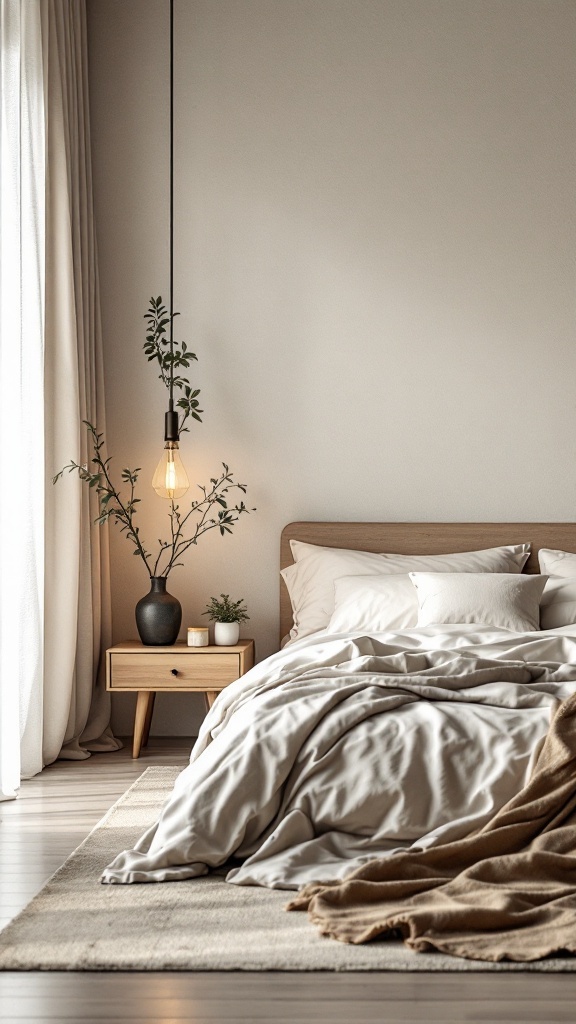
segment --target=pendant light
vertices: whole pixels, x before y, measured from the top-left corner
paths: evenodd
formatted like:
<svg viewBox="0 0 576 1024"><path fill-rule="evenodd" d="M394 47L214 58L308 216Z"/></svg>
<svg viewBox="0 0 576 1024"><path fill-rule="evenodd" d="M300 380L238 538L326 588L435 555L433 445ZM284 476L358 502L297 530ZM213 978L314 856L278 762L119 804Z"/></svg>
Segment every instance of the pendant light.
<svg viewBox="0 0 576 1024"><path fill-rule="evenodd" d="M174 408L173 383L173 361L170 363L169 407L165 415L164 450L153 477L152 486L158 495L172 501L183 496L189 489L189 481L179 453L178 413ZM170 0L170 182L169 187L170 209L169 273L170 277L169 288L169 301L170 331L169 341L171 357L174 350L173 327L173 309L174 191L174 0Z"/></svg>

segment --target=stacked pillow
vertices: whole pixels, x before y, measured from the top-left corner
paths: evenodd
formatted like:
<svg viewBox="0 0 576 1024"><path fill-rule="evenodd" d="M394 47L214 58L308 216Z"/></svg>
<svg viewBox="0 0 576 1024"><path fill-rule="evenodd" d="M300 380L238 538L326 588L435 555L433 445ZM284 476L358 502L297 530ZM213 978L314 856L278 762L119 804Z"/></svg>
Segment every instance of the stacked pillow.
<svg viewBox="0 0 576 1024"><path fill-rule="evenodd" d="M407 575L363 577L345 577L335 581L335 609L328 626L328 632L377 632L446 623L478 623L520 632L540 629L540 600L547 580L547 576L491 573L412 572Z"/></svg>
<svg viewBox="0 0 576 1024"><path fill-rule="evenodd" d="M541 572L550 575L541 601L540 628L546 630L576 623L576 553L550 549L539 549L539 563Z"/></svg>
<svg viewBox="0 0 576 1024"><path fill-rule="evenodd" d="M281 572L290 596L294 623L289 639L294 641L317 631L342 632L379 632L442 623L479 623L520 632L551 629L576 623L576 553L540 549L539 555L541 575L520 575L530 552L530 544L505 546L478 551L438 555L402 555L323 547L292 540L291 545L295 563Z"/></svg>
<svg viewBox="0 0 576 1024"><path fill-rule="evenodd" d="M476 573L447 574L427 573L410 573L410 577L418 593L418 626L448 623L476 623L523 633L540 629L540 600L548 577L541 575L524 575Z"/></svg>
<svg viewBox="0 0 576 1024"><path fill-rule="evenodd" d="M289 638L295 640L328 627L335 608L335 581L344 576L405 576L404 585L395 581L396 594L403 585L407 602L407 585L413 588L408 572L458 573L493 573L520 574L530 552L530 544L505 546L478 551L438 555L404 555L368 552L319 546L292 540L291 547L295 562L281 572L291 599L294 625ZM381 628L407 628L417 623L417 600L411 592L412 612L416 611L416 616L405 610L398 613L411 622L405 626L387 625ZM392 595L388 602L393 609L395 599ZM353 631L353 625L344 631Z"/></svg>

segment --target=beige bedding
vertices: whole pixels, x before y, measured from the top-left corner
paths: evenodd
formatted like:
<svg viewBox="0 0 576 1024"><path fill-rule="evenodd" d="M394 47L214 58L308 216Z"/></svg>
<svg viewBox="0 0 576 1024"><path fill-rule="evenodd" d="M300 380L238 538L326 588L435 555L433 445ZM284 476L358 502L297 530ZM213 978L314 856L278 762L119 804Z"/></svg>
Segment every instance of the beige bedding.
<svg viewBox="0 0 576 1024"><path fill-rule="evenodd" d="M161 882L190 879L227 864L229 882L299 890L305 884L340 880L374 859L453 842L484 826L529 779L556 704L576 691L576 637L516 633L473 626L442 626L375 636L310 636L266 660L223 691L208 714L188 765L180 776L158 820L131 849L121 852L103 872L104 883Z"/></svg>
<svg viewBox="0 0 576 1024"><path fill-rule="evenodd" d="M401 936L415 951L435 950L471 959L530 961L563 951L576 952L576 695L566 699L556 713L529 783L475 835L421 851L410 851L363 865L344 882L306 886L288 907L294 910L306 910L322 934L350 943L362 943L378 937Z"/></svg>

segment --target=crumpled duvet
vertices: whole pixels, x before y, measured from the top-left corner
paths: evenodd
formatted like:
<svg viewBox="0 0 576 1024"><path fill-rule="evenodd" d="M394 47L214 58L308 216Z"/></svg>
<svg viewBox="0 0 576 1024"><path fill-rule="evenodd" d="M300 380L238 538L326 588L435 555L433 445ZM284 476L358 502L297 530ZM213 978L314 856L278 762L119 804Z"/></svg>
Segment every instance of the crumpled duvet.
<svg viewBox="0 0 576 1024"><path fill-rule="evenodd" d="M576 638L555 633L521 635L471 627L431 627L425 630L371 636L317 635L283 649L223 691L206 718L188 767L179 776L158 820L132 849L119 854L103 873L103 883L129 883L188 879L227 863L228 882L294 889L311 882L337 881L372 859L409 849L421 849L456 840L485 825L528 781L558 702L576 691Z"/></svg>

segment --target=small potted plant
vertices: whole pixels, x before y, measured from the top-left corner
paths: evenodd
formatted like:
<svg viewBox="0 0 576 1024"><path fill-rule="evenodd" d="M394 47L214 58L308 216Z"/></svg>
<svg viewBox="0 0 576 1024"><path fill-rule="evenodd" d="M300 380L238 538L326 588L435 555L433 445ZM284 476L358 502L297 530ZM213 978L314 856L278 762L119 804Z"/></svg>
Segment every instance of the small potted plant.
<svg viewBox="0 0 576 1024"><path fill-rule="evenodd" d="M249 620L246 607L242 607L244 599L232 602L227 594L220 594L221 601L214 597L212 597L206 607L206 611L202 613L208 616L215 623L214 630L214 643L219 646L234 646L238 641L239 637L240 623Z"/></svg>

